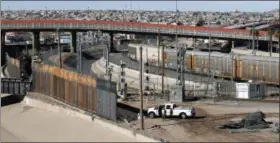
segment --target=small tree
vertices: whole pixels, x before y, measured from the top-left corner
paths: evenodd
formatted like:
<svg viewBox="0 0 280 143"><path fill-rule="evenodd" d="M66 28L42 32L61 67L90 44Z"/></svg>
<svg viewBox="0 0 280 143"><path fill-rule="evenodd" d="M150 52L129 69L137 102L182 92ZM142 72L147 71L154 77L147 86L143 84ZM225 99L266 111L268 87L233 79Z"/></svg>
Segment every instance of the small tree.
<svg viewBox="0 0 280 143"><path fill-rule="evenodd" d="M197 26L202 26L206 23L205 22L202 18L201 16L196 25Z"/></svg>
<svg viewBox="0 0 280 143"><path fill-rule="evenodd" d="M237 19L233 21L233 24L238 24L239 23L239 19L238 21Z"/></svg>

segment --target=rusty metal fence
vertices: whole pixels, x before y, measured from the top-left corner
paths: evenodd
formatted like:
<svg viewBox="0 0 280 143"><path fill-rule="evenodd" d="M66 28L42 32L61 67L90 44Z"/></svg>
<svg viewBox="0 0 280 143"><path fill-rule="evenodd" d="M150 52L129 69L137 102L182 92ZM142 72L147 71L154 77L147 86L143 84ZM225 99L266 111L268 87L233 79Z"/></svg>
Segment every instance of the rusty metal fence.
<svg viewBox="0 0 280 143"><path fill-rule="evenodd" d="M9 72L9 76L15 78L20 78L19 62L19 60L12 58L11 58L7 56L7 67L6 67Z"/></svg>
<svg viewBox="0 0 280 143"><path fill-rule="evenodd" d="M116 90L116 86L114 83L104 80L95 78L90 76L78 74L74 72L72 72L52 66L43 65L41 66L32 66L33 72L33 89L37 92L45 94L68 104L91 113L95 113L107 119L116 120L116 107L117 99Z"/></svg>
<svg viewBox="0 0 280 143"><path fill-rule="evenodd" d="M117 103L116 84L112 82L103 79L99 79L96 77L85 75L80 74L63 69L61 69L55 66L45 65L41 65L37 64L37 65L32 66L32 87L33 91L52 97L65 103L91 113L93 113L105 118L112 120L117 120ZM18 60L10 58L10 63L14 67L13 71L19 72Z"/></svg>

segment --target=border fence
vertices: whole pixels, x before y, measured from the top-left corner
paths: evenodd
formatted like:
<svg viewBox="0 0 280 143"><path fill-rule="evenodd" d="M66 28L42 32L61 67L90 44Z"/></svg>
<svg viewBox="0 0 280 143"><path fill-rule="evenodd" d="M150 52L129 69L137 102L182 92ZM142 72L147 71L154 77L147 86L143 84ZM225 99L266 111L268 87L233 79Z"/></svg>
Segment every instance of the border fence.
<svg viewBox="0 0 280 143"><path fill-rule="evenodd" d="M26 93L26 92L30 91L31 87L31 82L27 80L23 80L15 78L1 78L1 93L5 93L17 95L25 95Z"/></svg>
<svg viewBox="0 0 280 143"><path fill-rule="evenodd" d="M94 77L73 72L53 66L36 64L37 65L32 66L32 89L36 92L52 97L65 103L91 113L94 113L104 118L116 121L117 119L117 104L116 85L115 83ZM19 71L19 61L10 57L8 60L11 64L15 73Z"/></svg>

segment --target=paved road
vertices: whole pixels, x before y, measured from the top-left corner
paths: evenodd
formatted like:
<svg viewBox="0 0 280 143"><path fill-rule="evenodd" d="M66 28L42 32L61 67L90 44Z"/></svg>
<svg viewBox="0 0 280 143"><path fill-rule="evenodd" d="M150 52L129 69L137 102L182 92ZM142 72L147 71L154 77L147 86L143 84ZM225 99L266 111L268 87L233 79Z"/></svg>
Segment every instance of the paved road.
<svg viewBox="0 0 280 143"><path fill-rule="evenodd" d="M1 141L4 142L68 142L80 142L78 141L87 142L111 142L115 141L120 142L136 142L138 141L123 134L119 132L115 132L100 125L93 122L89 122L76 117L74 117L64 114L47 111L29 106L22 103L17 103L7 106L1 107Z"/></svg>

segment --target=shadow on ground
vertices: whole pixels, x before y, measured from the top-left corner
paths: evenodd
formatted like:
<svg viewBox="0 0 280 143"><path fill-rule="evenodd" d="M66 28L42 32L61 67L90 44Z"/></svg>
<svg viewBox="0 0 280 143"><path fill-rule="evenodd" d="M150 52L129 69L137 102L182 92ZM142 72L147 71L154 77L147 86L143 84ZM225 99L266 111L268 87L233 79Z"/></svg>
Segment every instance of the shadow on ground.
<svg viewBox="0 0 280 143"><path fill-rule="evenodd" d="M7 106L13 104L19 103L20 102L24 99L24 95L8 95L10 96L1 97L1 107Z"/></svg>

